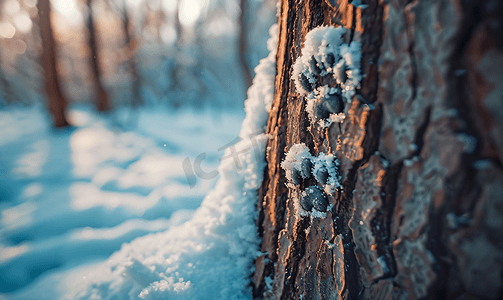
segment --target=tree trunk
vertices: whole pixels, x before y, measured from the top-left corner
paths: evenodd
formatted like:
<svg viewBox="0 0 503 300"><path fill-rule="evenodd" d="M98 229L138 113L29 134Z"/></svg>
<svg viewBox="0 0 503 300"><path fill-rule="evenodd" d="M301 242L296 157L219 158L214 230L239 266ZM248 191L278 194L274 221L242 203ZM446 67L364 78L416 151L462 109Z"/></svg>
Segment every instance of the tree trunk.
<svg viewBox="0 0 503 300"><path fill-rule="evenodd" d="M170 70L170 77L171 83L169 88L171 92L178 90L183 90L181 77L185 76L184 72L185 67L181 63L181 54L183 50L184 38L184 32L183 27L181 23L180 16L180 12L181 0L177 0L176 4L176 8L174 16L174 22L176 33L176 37L174 58L174 66ZM180 97L176 97L173 103L175 107L181 106L181 99L177 99Z"/></svg>
<svg viewBox="0 0 503 300"><path fill-rule="evenodd" d="M45 75L45 86L48 99L49 109L54 118L54 123L55 127L63 127L68 125L65 115L65 113L67 102L61 91L59 76L57 72L57 53L56 44L54 40L53 32L51 22L51 9L49 0L39 0L37 4L40 31L42 40L42 63Z"/></svg>
<svg viewBox="0 0 503 300"><path fill-rule="evenodd" d="M346 0L281 0L275 97L269 118L267 132L272 135L267 148L267 167L259 194L258 230L262 237L261 251L265 254L257 258L253 282L255 298L280 299L502 299L503 295L503 91L503 4L499 1L398 0L362 1L364 5L355 6ZM346 104L346 120L323 129L310 125L304 97L299 95L291 78L293 63L301 54L306 34L319 25L345 26L348 30L344 42L359 41L362 46L361 71L364 76L351 104ZM338 160L342 186L327 198L331 205L324 217L302 217L294 200L306 187L318 183L309 178L288 187L285 172L280 165L292 145L304 142L313 154L332 153Z"/></svg>
<svg viewBox="0 0 503 300"><path fill-rule="evenodd" d="M127 5L124 0L123 5L123 13L122 18L123 24L123 28L125 35L125 42L128 47L128 62L129 70L132 76L132 95L131 104L133 107L137 107L143 104L143 100L141 96L141 86L140 77L137 64L136 57L136 53L139 47L139 43L133 34L134 30L134 26L131 22L131 17L128 10Z"/></svg>
<svg viewBox="0 0 503 300"><path fill-rule="evenodd" d="M12 87L7 77L2 68L3 64L3 52L4 52L2 48L3 41L0 41L0 105L6 105L13 104L16 100ZM0 19L4 19L3 8L0 4Z"/></svg>
<svg viewBox="0 0 503 300"><path fill-rule="evenodd" d="M0 48L0 105L9 105L15 103L17 99L12 88L11 84L8 79L1 67L2 63L2 53Z"/></svg>
<svg viewBox="0 0 503 300"><path fill-rule="evenodd" d="M247 0L240 0L240 13L238 18L239 24L239 32L238 51L239 59L245 81L247 87L251 86L252 82L252 77L250 69L246 58L247 56L247 49L248 44L247 40L248 32L248 21L246 17L247 5Z"/></svg>
<svg viewBox="0 0 503 300"><path fill-rule="evenodd" d="M89 44L91 55L90 59L92 70L93 78L96 88L96 99L97 109L100 111L108 111L110 108L110 106L107 93L103 86L102 82L102 78L101 69L99 65L99 60L98 41L95 23L92 8L92 0L87 0L87 5L89 13L88 18L87 26L89 34Z"/></svg>

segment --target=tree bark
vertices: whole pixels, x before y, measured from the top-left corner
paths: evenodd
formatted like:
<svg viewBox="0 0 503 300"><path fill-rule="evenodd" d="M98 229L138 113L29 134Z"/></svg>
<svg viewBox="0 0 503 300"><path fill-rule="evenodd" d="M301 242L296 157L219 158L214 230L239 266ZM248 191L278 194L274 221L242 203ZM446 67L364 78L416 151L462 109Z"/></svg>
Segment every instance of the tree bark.
<svg viewBox="0 0 503 300"><path fill-rule="evenodd" d="M63 95L60 86L60 80L57 71L57 48L54 39L51 21L51 9L49 0L39 0L37 5L39 20L39 24L42 42L42 63L45 75L45 87L48 99L49 109L54 118L54 127L63 127L68 125L65 114L67 103L66 99Z"/></svg>
<svg viewBox="0 0 503 300"><path fill-rule="evenodd" d="M503 104L501 100L503 92L503 5L500 1L398 0L367 0L357 7L346 0L281 0L275 96L266 131L271 135L266 154L268 166L259 194L257 227L262 238L261 251L265 254L257 258L253 277L254 297L266 299L503 299ZM361 70L364 77L343 123L336 123L323 130L311 128L303 98L297 93L291 77L292 65L300 55L306 33L320 25L345 26L349 31L345 41L359 41L362 45ZM291 145L305 143L313 154L332 153L340 162L342 188L327 198L332 206L325 218L301 218L294 206L294 197L312 181L288 189L284 170L279 167Z"/></svg>
<svg viewBox="0 0 503 300"><path fill-rule="evenodd" d="M87 0L87 5L89 13L88 18L87 26L89 34L89 45L91 54L90 59L92 69L93 79L94 83L96 87L96 103L98 111L108 111L110 108L110 106L107 93L103 86L102 81L102 74L99 62L98 40L94 18L92 8L92 4L93 0Z"/></svg>

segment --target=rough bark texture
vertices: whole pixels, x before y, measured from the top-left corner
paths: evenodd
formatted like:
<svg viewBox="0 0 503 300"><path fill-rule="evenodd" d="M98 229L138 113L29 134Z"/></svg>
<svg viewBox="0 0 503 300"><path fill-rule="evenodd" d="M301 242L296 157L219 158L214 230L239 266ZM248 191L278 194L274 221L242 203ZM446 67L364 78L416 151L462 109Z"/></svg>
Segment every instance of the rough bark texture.
<svg viewBox="0 0 503 300"><path fill-rule="evenodd" d="M98 38L97 33L92 7L93 0L87 0L88 14L87 27L89 35L89 45L91 54L90 59L92 70L92 74L94 83L96 87L96 103L98 111L106 111L110 109L110 105L109 103L108 96L103 86L102 81L102 75L101 68L99 63Z"/></svg>
<svg viewBox="0 0 503 300"><path fill-rule="evenodd" d="M262 237L261 251L265 254L257 258L253 281L255 298L275 299L503 299L503 102L503 4L499 1L416 0L412 1L359 1L366 6L355 6L347 0L281 0L275 98L268 122L268 133L272 135L266 152L268 165L259 195L258 230ZM290 78L292 64L300 55L306 33L320 25L346 26L352 32L346 36L346 41L355 40L362 42L362 72L365 76L357 93L373 106L364 105L355 95L345 122L320 131L310 129L304 99L298 95ZM306 143L313 155L330 152L340 159L343 189L328 199L334 206L325 219L300 218L293 205L293 196L299 191L287 189L285 173L280 164L289 148L295 143Z"/></svg>
<svg viewBox="0 0 503 300"><path fill-rule="evenodd" d="M57 51L54 39L51 21L51 9L49 0L39 0L37 5L42 43L42 63L45 75L45 88L48 100L49 109L54 119L54 123L55 127L63 127L68 125L65 115L65 113L67 102L61 91L59 76L57 70Z"/></svg>

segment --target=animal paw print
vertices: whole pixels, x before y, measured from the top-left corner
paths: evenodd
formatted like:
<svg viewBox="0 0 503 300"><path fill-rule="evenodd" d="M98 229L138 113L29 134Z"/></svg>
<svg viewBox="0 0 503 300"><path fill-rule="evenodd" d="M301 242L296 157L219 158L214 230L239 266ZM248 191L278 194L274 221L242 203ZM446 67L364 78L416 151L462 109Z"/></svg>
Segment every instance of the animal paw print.
<svg viewBox="0 0 503 300"><path fill-rule="evenodd" d="M342 38L347 31L344 27L327 26L315 28L307 34L301 54L293 66L292 78L295 83L297 92L306 99L306 109L312 124L317 123L323 127L327 127L333 122L342 122L345 118L345 103L350 103L356 89L360 87L361 75L360 76L361 43L353 41L349 45L344 43Z"/></svg>
<svg viewBox="0 0 503 300"><path fill-rule="evenodd" d="M299 203L301 208L301 215L311 214L314 212L326 212L329 205L328 198L328 194L332 194L335 190L341 188L341 177L338 172L339 161L333 155L321 153L317 156L313 156L306 145L302 143L293 145L290 149L281 165L285 172L291 188L301 187L309 184L313 179L317 181L319 185L311 185L300 191Z"/></svg>

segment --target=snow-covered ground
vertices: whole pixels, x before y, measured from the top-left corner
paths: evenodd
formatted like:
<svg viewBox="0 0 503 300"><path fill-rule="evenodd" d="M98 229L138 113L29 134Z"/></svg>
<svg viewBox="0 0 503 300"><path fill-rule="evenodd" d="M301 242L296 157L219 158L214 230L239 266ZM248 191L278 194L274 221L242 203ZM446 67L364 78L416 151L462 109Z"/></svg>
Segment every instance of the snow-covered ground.
<svg viewBox="0 0 503 300"><path fill-rule="evenodd" d="M69 121L76 126L70 129L56 130L52 129L46 112L41 107L13 108L0 111L0 299L56 299L66 292L63 287L71 287L70 277L75 283L84 271L105 260L125 243L145 234L163 231L188 220L216 181L217 177L203 179L183 168L184 159L195 167L194 161L202 152L207 154L200 167L206 173L215 172L224 152L222 148L237 138L244 113L240 111L226 112L208 111L195 113L188 111L170 112L161 108L140 110L135 115L137 126L126 125L131 116L129 111L118 111L109 116L99 116L86 106L70 108ZM61 291L51 289L61 287Z"/></svg>
<svg viewBox="0 0 503 300"><path fill-rule="evenodd" d="M212 111L197 114L188 112L168 113L159 108L137 112L117 111L114 116L100 117L84 107L71 109L69 118L74 129L55 130L50 128L44 112L39 108L0 110L0 298L21 299L251 299L250 279L254 260L260 253L258 249L259 240L255 225L257 196L265 166L265 147L269 136L264 133L268 115L273 99L276 70L277 25L272 25L268 42L269 55L255 69L256 75L245 102L246 117L241 113L228 114Z"/></svg>

